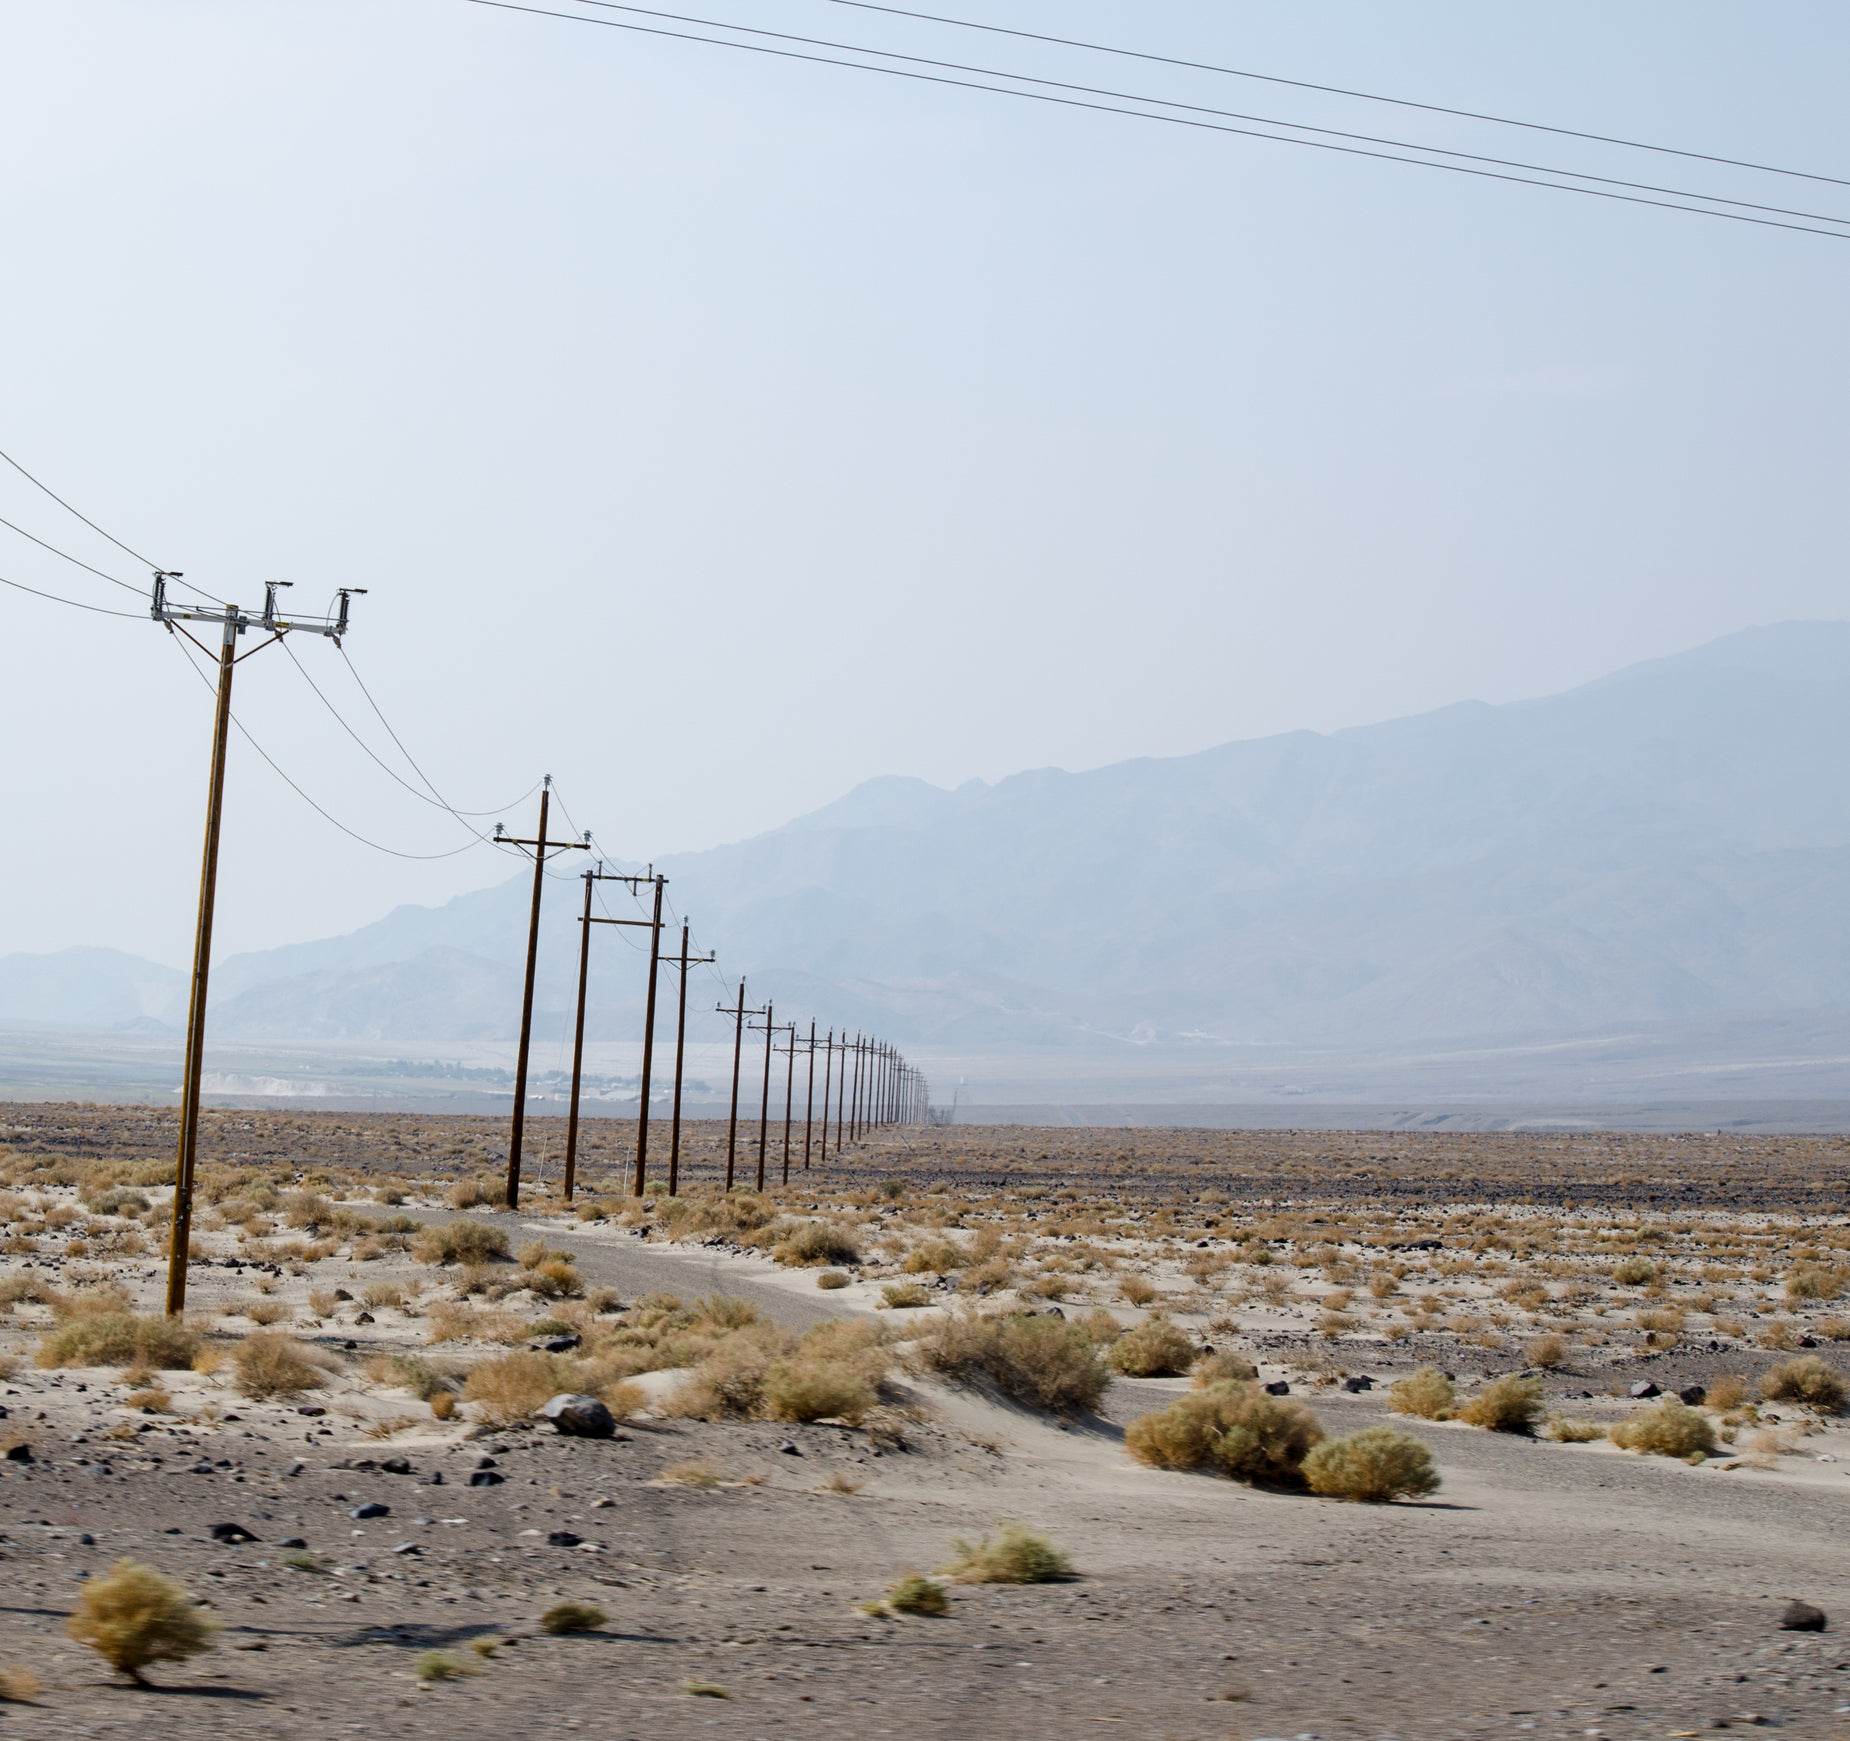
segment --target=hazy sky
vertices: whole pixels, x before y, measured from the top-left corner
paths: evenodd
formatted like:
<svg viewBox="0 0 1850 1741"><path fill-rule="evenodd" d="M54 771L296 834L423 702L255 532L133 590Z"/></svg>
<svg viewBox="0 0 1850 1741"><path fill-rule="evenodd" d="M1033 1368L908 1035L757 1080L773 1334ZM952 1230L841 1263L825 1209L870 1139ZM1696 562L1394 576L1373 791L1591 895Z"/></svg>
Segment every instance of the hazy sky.
<svg viewBox="0 0 1850 1741"><path fill-rule="evenodd" d="M1051 763L1076 768L1305 726L1330 729L1450 702L1541 694L1757 621L1843 615L1847 244L433 0L3 0L0 85L0 445L133 549L251 605L278 578L312 609L339 583L364 586L348 651L408 744L457 804L488 807L555 773L574 819L635 858L756 833L883 772L953 783ZM964 15L1850 176L1842 87L1850 14L1838 4L1243 4L1236 0L943 0ZM190 948L211 701L161 630L0 592L0 716L11 849L0 866L0 952L102 942L181 964ZM820 0L708 0L702 15L1838 212L1850 193L877 17ZM430 863L384 857L335 833L234 739L218 935L222 951L321 935L509 874L484 848ZM237 711L286 770L343 821L390 846L428 854L469 838L377 773L275 649L240 668ZM139 586L143 570L8 473L0 515ZM106 606L138 603L0 529L0 575ZM296 654L353 722L379 737L333 648L303 640Z"/></svg>

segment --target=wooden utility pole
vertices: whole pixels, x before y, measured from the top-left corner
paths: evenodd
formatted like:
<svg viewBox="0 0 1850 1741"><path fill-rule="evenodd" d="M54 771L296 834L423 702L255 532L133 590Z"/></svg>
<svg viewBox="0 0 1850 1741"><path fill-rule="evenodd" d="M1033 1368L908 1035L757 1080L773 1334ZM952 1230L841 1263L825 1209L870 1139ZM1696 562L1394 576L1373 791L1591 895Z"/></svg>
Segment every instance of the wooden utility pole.
<svg viewBox="0 0 1850 1741"><path fill-rule="evenodd" d="M828 1155L828 1139L832 1078L832 1069L835 1046L832 1027L824 1043L825 1055L825 1078L822 1105L823 1113L819 1161L826 1166Z"/></svg>
<svg viewBox="0 0 1850 1741"><path fill-rule="evenodd" d="M816 1047L816 1022L812 1019L808 1041L805 1136L803 1166L806 1171L810 1169L811 1146L811 1135L814 1105L814 1055Z"/></svg>
<svg viewBox="0 0 1850 1741"><path fill-rule="evenodd" d="M768 1102L771 1060L774 1033L773 1000L767 1000L765 1029L766 1041L756 1175L756 1189L761 1192L765 1189L766 1147L768 1135Z"/></svg>
<svg viewBox="0 0 1850 1741"><path fill-rule="evenodd" d="M838 1160L842 1152L844 1139L844 1127L843 1122L847 1081L849 1070L848 1062L849 1044L845 1030L840 1046L842 1060L842 1069L838 1076L836 1088L837 1099L836 1110L836 1145Z"/></svg>
<svg viewBox="0 0 1850 1741"><path fill-rule="evenodd" d="M587 990L590 926L598 923L652 928L651 963L648 996L648 1018L645 1031L642 1076L643 1107L639 1149L646 1153L647 1109L649 1091L657 947L660 926L661 884L665 879L606 873L600 860L594 870L584 872L585 894L577 1000L573 1066L563 1191L568 1204L573 1198L584 1027ZM658 883L654 921L592 918L591 910L594 883L606 880L624 882L633 888L644 880Z"/></svg>
<svg viewBox="0 0 1850 1741"><path fill-rule="evenodd" d="M190 620L222 625L212 751L193 970L189 991L188 1028L183 1076L181 1120L170 1225L166 1311L176 1316L184 1312L203 1073L203 1053L234 668L242 659L273 645L294 629L322 635L339 643L347 628L350 599L367 589L338 588L339 610L335 618L287 619L276 615L277 591L291 582L267 583L264 612L257 618L232 605L217 610L170 604L166 597L167 581L184 578L176 571L155 571L150 617L173 633L180 633L210 656L210 650L179 625ZM236 638L253 625L270 631L271 639L238 656Z"/></svg>
<svg viewBox="0 0 1850 1741"><path fill-rule="evenodd" d="M680 1146L688 966L695 963L712 963L717 956L689 957L690 922L683 919L680 956L663 958L671 965L678 965L679 971L676 1047L668 1186L670 1196L677 1195Z"/></svg>
<svg viewBox="0 0 1850 1741"><path fill-rule="evenodd" d="M532 1015L544 878L549 846L558 850L589 849L589 838L579 841L546 838L551 779L549 774L543 778L537 838L529 841L507 836L502 824L496 823L495 840L503 844L533 848L534 870L528 947L524 977L521 1025L516 1060L516 1077L505 1194L508 1209L518 1208Z"/></svg>
<svg viewBox="0 0 1850 1741"><path fill-rule="evenodd" d="M646 1171L654 1031L655 1027L660 935L665 878L658 875L653 878L654 890L642 1065L637 1149L634 1176L633 1195L643 1196Z"/></svg>
<svg viewBox="0 0 1850 1741"><path fill-rule="evenodd" d="M785 1025L789 1037L787 1048L786 1096L785 1101L782 1162L782 1185L787 1188L790 1163L790 1142L792 1115L794 1056L797 1045L797 1031L795 1023Z"/></svg>
<svg viewBox="0 0 1850 1741"><path fill-rule="evenodd" d="M853 1085L850 1106L850 1133L853 1140L859 1141L861 1130L862 1081L865 1049L862 1036L857 1033L854 1045Z"/></svg>
<svg viewBox="0 0 1850 1741"><path fill-rule="evenodd" d="M745 1003L745 981L742 977L739 986L737 1006L716 1006L717 1013L729 1013L735 1015L735 1039L727 1152L726 1189L729 1193L734 1184L737 1121L743 1034L746 1015L769 1014L768 1005L765 1011L747 1010Z"/></svg>

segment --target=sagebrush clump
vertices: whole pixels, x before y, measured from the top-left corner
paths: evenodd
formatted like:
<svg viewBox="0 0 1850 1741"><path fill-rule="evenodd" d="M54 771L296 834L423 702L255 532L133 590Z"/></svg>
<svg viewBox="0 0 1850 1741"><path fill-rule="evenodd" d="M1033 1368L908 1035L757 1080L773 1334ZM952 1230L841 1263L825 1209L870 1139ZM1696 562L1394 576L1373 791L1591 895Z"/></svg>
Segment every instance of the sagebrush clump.
<svg viewBox="0 0 1850 1741"><path fill-rule="evenodd" d="M1510 1433L1528 1433L1543 1409L1543 1386L1539 1380L1507 1376L1493 1381L1456 1412L1456 1418L1487 1430Z"/></svg>
<svg viewBox="0 0 1850 1741"><path fill-rule="evenodd" d="M237 1387L241 1394L256 1400L290 1396L323 1386L327 1382L329 1364L339 1365L334 1356L310 1349L279 1331L257 1331L238 1346L235 1357Z"/></svg>
<svg viewBox="0 0 1850 1741"><path fill-rule="evenodd" d="M1046 1536L1016 1523L1000 1523L995 1537L985 1536L975 1543L960 1539L954 1541L955 1558L944 1570L959 1582L1022 1584L1053 1582L1071 1574L1070 1558Z"/></svg>
<svg viewBox="0 0 1850 1741"><path fill-rule="evenodd" d="M1616 1446L1640 1452L1699 1462L1716 1453L1717 1443L1714 1425L1706 1414L1668 1395L1647 1410L1610 1428L1607 1436Z"/></svg>
<svg viewBox="0 0 1850 1741"><path fill-rule="evenodd" d="M1021 1314L982 1315L962 1313L948 1316L916 1344L917 1356L929 1369L963 1382L986 1377L1009 1396L1053 1412L1089 1411L1097 1406L1111 1380L1094 1340L1083 1327L1056 1317Z"/></svg>
<svg viewBox="0 0 1850 1741"><path fill-rule="evenodd" d="M1171 1376L1186 1373L1195 1362L1199 1351L1186 1333L1166 1317L1154 1316L1114 1341L1104 1356L1107 1364L1120 1373L1138 1377Z"/></svg>
<svg viewBox="0 0 1850 1741"><path fill-rule="evenodd" d="M145 1684L142 1670L154 1662L181 1662L209 1648L217 1624L202 1612L183 1585L145 1564L123 1558L106 1575L86 1581L79 1591L77 1610L66 1623L71 1637L92 1649L136 1684Z"/></svg>
<svg viewBox="0 0 1850 1741"><path fill-rule="evenodd" d="M1391 1426L1378 1425L1314 1446L1303 1459L1302 1474L1312 1493L1351 1501L1382 1503L1429 1496L1442 1484L1427 1447L1414 1437Z"/></svg>
<svg viewBox="0 0 1850 1741"><path fill-rule="evenodd" d="M1843 1374L1816 1355L1806 1355L1776 1365L1763 1375L1760 1385L1762 1396L1768 1400L1803 1403L1826 1412L1843 1412L1850 1388Z"/></svg>
<svg viewBox="0 0 1850 1741"><path fill-rule="evenodd" d="M1174 1470L1212 1469L1234 1479L1267 1486L1299 1486L1304 1458L1324 1437L1312 1411L1294 1398L1272 1396L1257 1384L1219 1383L1185 1394L1164 1408L1134 1421L1126 1431L1126 1448L1133 1457L1151 1467Z"/></svg>
<svg viewBox="0 0 1850 1741"><path fill-rule="evenodd" d="M1398 1413L1424 1419L1443 1420L1451 1418L1456 1406L1456 1392L1452 1381L1434 1367L1424 1367L1390 1387L1387 1394L1388 1407Z"/></svg>

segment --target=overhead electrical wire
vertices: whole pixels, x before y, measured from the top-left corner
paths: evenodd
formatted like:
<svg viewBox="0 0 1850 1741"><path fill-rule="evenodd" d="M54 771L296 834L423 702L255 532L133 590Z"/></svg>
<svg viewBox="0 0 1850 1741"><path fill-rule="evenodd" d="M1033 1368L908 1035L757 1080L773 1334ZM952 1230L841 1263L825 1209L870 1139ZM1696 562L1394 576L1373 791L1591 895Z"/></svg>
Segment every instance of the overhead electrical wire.
<svg viewBox="0 0 1850 1741"><path fill-rule="evenodd" d="M1850 241L1850 230L1831 229L1738 211L1714 209L1720 196L1691 195L1714 203L1700 205L1490 169L1318 139L1307 139L1183 115L1171 114L961 78L728 39L517 3L513 0L465 0L473 5L816 64L833 66L952 88L978 90L1046 104L1297 146L1349 156L1396 163L1511 184L1538 187L1593 198ZM1007 78L1015 76L996 72L988 76ZM1548 171L1552 174L1574 175L1572 171ZM883 50L854 50L877 55Z"/></svg>
<svg viewBox="0 0 1850 1741"><path fill-rule="evenodd" d="M0 577L0 584L48 600L90 612L131 620L144 621L148 620L143 613L132 613L109 609L67 598Z"/></svg>
<svg viewBox="0 0 1850 1741"><path fill-rule="evenodd" d="M297 784L263 748L233 710L229 716L239 732L277 776L325 820L343 833L374 850L402 859L424 861L443 859L474 849L481 842L475 838L456 849L428 854L408 852L386 846L361 834L336 818ZM189 667L211 693L216 693L212 680L199 667L185 641L176 636L174 641L187 661Z"/></svg>
<svg viewBox="0 0 1850 1741"><path fill-rule="evenodd" d="M861 54L947 70L973 73L1039 86L1297 131L1507 168L1717 204L1849 226L1850 218L1722 196L1454 149L1158 97L852 44L647 8L614 0L574 0L575 4Z"/></svg>
<svg viewBox="0 0 1850 1741"><path fill-rule="evenodd" d="M1385 95L1092 42L878 4L871 0L828 0L832 4L860 10L1092 52L1426 112L1731 167L1849 187L1850 179L1625 138Z"/></svg>
<svg viewBox="0 0 1850 1741"><path fill-rule="evenodd" d="M11 521L0 518L0 524L51 553L97 577L125 590L140 594L142 589L97 569L42 539Z"/></svg>
<svg viewBox="0 0 1850 1741"><path fill-rule="evenodd" d="M153 562L106 531L53 491L8 454L0 449L0 458L55 502L109 542L153 571L162 571L163 565ZM188 588L221 605L226 602L199 588Z"/></svg>

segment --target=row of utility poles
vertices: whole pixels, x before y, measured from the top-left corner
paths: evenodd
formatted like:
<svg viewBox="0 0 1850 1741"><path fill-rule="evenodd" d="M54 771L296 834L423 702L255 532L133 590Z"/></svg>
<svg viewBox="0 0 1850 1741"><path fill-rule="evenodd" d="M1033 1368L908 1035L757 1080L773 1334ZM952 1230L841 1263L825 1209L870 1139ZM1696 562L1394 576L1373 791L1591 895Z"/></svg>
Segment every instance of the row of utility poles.
<svg viewBox="0 0 1850 1741"><path fill-rule="evenodd" d="M780 1183L788 1185L793 1151L795 1057L806 1056L806 1094L801 1166L827 1163L832 1096L836 1154L875 1126L924 1122L929 1102L926 1080L895 1047L872 1036L831 1029L819 1039L813 1019L805 1037L794 1022L778 1023L770 1001L761 1010L746 1007L746 981L740 979L736 1003L715 1007L733 1018L735 1031L725 1182L729 1191L737 1181L739 1106L744 1039L747 1028L765 1035L754 1187L766 1187L774 1053L781 1050L786 1057ZM716 961L715 955L690 954L690 925L682 921L679 953L664 955L660 950L666 878L650 869L645 875L606 872L601 862L585 871L571 1083L563 1177L564 1199L572 1201L576 1186L585 1019L592 927L602 923L648 930L649 957L635 1159L629 1184L632 1195L644 1195L647 1179L659 967L666 964L678 970L675 1058L666 1188L671 1196L679 1192L688 969ZM537 835L530 839L509 836L497 824L496 841L532 852L534 879L505 1194L509 1209L519 1206L528 1068L545 867L551 858L592 846L589 831L582 839L547 836L551 777L543 781ZM653 890L651 917L630 920L592 915L596 884L608 881ZM824 1057L820 1125L817 1120L816 1055Z"/></svg>
<svg viewBox="0 0 1850 1741"><path fill-rule="evenodd" d="M214 727L208 781L205 834L181 1096L179 1139L169 1241L166 1310L175 1316L184 1310L201 1105L204 1043L234 672L243 659L278 644L292 633L323 637L338 647L348 630L351 601L367 589L338 587L338 608L325 616L299 615L280 609L279 593L291 583L267 583L262 612L230 604L177 601L169 585L185 578L177 571L155 571L149 613L155 623L190 642L216 666ZM587 972L593 923L636 925L651 931L638 1135L632 1189L640 1196L647 1180L650 1099L659 966L665 961L680 969L669 1189L678 1189L688 969L715 958L689 954L689 928L684 922L678 957L660 953L665 877L607 874L600 865L586 874L565 1190L568 1201L574 1191ZM837 1106L837 1148L848 1118L849 1140L874 1123L924 1117L924 1083L894 1051L861 1036L837 1043L832 1032L825 1044L831 1066L839 1050L844 1077L852 1054L856 1087L850 1113ZM548 837L551 777L543 781L537 837L515 840L497 824L496 839L532 852L534 875L507 1181L507 1204L518 1205L541 906L547 861L566 851L589 850L591 841ZM593 918L591 908L595 884L601 880L653 886L652 918L631 920ZM767 1053L767 1099L762 1107L757 1183L764 1184L769 1068ZM217 648L195 636L189 624L218 629ZM267 637L240 654L238 640L253 629ZM790 1109L786 1101L784 1177L788 1178ZM823 1152L827 1149L827 1077L825 1072ZM727 1184L734 1183L734 1159L729 1140ZM731 1130L736 1138L737 1060ZM813 1025L809 1044L812 1080L815 1039ZM805 1165L811 1142L805 1121Z"/></svg>

